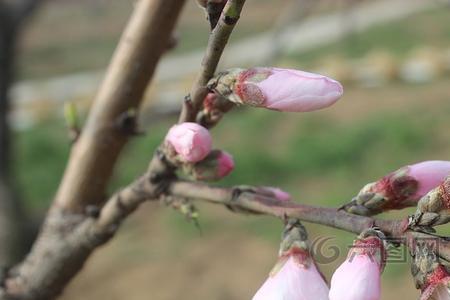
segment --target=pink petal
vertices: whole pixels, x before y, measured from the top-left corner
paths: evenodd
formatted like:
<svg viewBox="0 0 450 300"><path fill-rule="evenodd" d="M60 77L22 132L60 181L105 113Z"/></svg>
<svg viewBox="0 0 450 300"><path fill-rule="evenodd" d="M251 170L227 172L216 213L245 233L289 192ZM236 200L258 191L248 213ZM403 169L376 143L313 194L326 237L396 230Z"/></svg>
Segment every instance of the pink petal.
<svg viewBox="0 0 450 300"><path fill-rule="evenodd" d="M355 255L354 257L350 257L334 272L331 282L331 286L329 295L331 300L379 300L381 295L380 270L378 263L373 258L366 255Z"/></svg>
<svg viewBox="0 0 450 300"><path fill-rule="evenodd" d="M169 143L173 146L175 150L184 161L189 162L197 162L205 158L211 150L212 144L212 139L208 130L205 128L195 123L186 122L181 124L175 125L170 129L165 139Z"/></svg>
<svg viewBox="0 0 450 300"><path fill-rule="evenodd" d="M293 257L290 257L281 269L274 275L268 278L252 299L255 300L328 300L328 288L321 275L314 264L312 262L307 268L297 263Z"/></svg>
<svg viewBox="0 0 450 300"><path fill-rule="evenodd" d="M218 170L217 170L219 179L220 178L222 178L228 175L234 168L234 161L232 156L228 153L222 150L218 159Z"/></svg>
<svg viewBox="0 0 450 300"><path fill-rule="evenodd" d="M275 187L265 187L263 188L273 193L274 197L281 201L290 201L291 199L291 195L287 192L284 191L279 188Z"/></svg>
<svg viewBox="0 0 450 300"><path fill-rule="evenodd" d="M441 184L450 173L450 161L426 161L409 166L409 175L413 177L418 181L419 187L417 191L413 197L420 198L436 187Z"/></svg>
<svg viewBox="0 0 450 300"><path fill-rule="evenodd" d="M321 109L329 106L335 103L343 94L343 88L341 84L333 79L320 75L296 70L286 69L272 68L272 73L266 79L256 84L262 92L266 100L264 106L268 108L282 111L297 112L306 112Z"/></svg>

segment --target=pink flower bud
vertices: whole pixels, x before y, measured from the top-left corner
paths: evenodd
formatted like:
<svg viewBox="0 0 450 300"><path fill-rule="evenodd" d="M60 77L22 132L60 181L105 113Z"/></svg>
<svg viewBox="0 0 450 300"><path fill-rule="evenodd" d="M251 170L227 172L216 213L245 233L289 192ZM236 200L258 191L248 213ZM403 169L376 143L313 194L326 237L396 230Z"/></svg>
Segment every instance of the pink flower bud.
<svg viewBox="0 0 450 300"><path fill-rule="evenodd" d="M228 175L234 168L234 161L232 156L228 153L227 152L221 151L219 156L218 159L218 164L217 173L218 177L222 178Z"/></svg>
<svg viewBox="0 0 450 300"><path fill-rule="evenodd" d="M188 162L197 162L202 160L210 153L212 144L212 139L208 130L205 128L195 123L186 122L181 124L175 125L170 129L165 139L166 142L171 145L182 160Z"/></svg>
<svg viewBox="0 0 450 300"><path fill-rule="evenodd" d="M311 263L307 266L304 265L291 255L277 273L271 274L252 299L257 300L328 300L328 288L325 282L315 264Z"/></svg>
<svg viewBox="0 0 450 300"><path fill-rule="evenodd" d="M385 251L382 241L376 236L370 236L358 239L354 242L353 247L350 251L346 260L335 272L332 277L329 296L331 300L379 300L381 295L381 273L384 267L384 261Z"/></svg>
<svg viewBox="0 0 450 300"><path fill-rule="evenodd" d="M260 187L259 190L264 194L268 193L266 194L269 196L275 197L277 199L281 201L290 201L291 199L291 195L288 193L284 191L279 188L275 187Z"/></svg>
<svg viewBox="0 0 450 300"><path fill-rule="evenodd" d="M269 68L250 68L252 69L243 70L238 73L235 85L233 89L241 103L280 111L291 112L306 112L321 109L329 106L335 103L343 94L343 88L340 83L330 78L320 75L291 69Z"/></svg>
<svg viewBox="0 0 450 300"><path fill-rule="evenodd" d="M406 166L384 177L371 186L368 190L373 192L382 194L392 199L402 200L406 199L417 201L431 190L441 184L450 173L450 161L425 161L412 165Z"/></svg>
<svg viewBox="0 0 450 300"><path fill-rule="evenodd" d="M234 161L231 155L224 151L218 150L213 150L205 159L199 162L192 167L192 171L190 172L196 180L213 181L218 180L228 175L234 168Z"/></svg>
<svg viewBox="0 0 450 300"><path fill-rule="evenodd" d="M418 186L417 190L411 198L418 200L430 191L441 184L450 173L450 161L427 161L408 166L409 170L408 175L414 178L418 182Z"/></svg>
<svg viewBox="0 0 450 300"><path fill-rule="evenodd" d="M441 184L450 173L450 161L426 161L419 163L403 167L389 174L377 181L366 185L352 202L344 206L345 210L355 213L370 215L393 209L401 209L410 206L415 206L420 199L429 192Z"/></svg>
<svg viewBox="0 0 450 300"><path fill-rule="evenodd" d="M252 299L257 300L328 300L328 295L329 289L322 275L310 255L307 244L307 234L305 228L296 220L289 220L283 235L283 240L280 247L280 253L278 262L271 272L269 277L255 295Z"/></svg>

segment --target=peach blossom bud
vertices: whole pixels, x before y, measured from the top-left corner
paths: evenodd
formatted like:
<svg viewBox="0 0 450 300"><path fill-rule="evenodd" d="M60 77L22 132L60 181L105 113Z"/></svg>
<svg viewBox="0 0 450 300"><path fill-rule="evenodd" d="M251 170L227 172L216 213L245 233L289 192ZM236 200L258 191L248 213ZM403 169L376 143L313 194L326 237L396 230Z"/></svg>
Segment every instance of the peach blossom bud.
<svg viewBox="0 0 450 300"><path fill-rule="evenodd" d="M182 161L189 162L197 162L202 160L210 153L212 144L212 139L208 130L205 128L195 123L187 122L175 125L169 130L169 131L165 139L166 143L171 145Z"/></svg>
<svg viewBox="0 0 450 300"><path fill-rule="evenodd" d="M262 187L258 188L258 193L273 197L281 201L290 201L291 199L291 195L288 193L284 191L279 188L275 187Z"/></svg>
<svg viewBox="0 0 450 300"><path fill-rule="evenodd" d="M196 180L213 181L218 180L228 175L234 168L234 161L231 155L225 151L217 150L213 150L205 159L201 161L194 165L191 172L193 176Z"/></svg>
<svg viewBox="0 0 450 300"><path fill-rule="evenodd" d="M335 103L343 94L343 88L340 83L330 78L320 75L291 69L269 68L238 69L230 70L227 74L222 76L216 86L218 92L225 96L228 96L229 100L237 103L266 108L286 112L307 112L325 108Z"/></svg>
<svg viewBox="0 0 450 300"><path fill-rule="evenodd" d="M358 239L354 243L352 248L349 252L347 259L335 272L332 277L329 296L331 300L379 300L381 295L381 275L384 265L385 250L381 239L377 236L378 232L371 230L362 233Z"/></svg>
<svg viewBox="0 0 450 300"><path fill-rule="evenodd" d="M352 202L342 207L352 213L367 215L371 215L394 209L401 209L410 206L415 206L419 200L431 190L440 185L450 173L450 161L426 161L412 165L406 166L396 171L391 173L377 181L366 185L359 193Z"/></svg>
<svg viewBox="0 0 450 300"><path fill-rule="evenodd" d="M269 277L258 291L252 299L257 300L328 300L328 287L324 280L322 275L310 255L306 241L307 235L303 226L297 220L291 220L286 227L283 240L280 249L279 261L272 271Z"/></svg>

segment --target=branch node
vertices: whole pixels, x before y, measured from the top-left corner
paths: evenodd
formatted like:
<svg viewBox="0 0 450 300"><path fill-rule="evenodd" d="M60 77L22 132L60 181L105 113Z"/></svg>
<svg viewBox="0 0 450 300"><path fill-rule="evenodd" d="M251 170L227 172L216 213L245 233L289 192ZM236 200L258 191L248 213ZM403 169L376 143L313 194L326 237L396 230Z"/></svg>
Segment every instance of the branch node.
<svg viewBox="0 0 450 300"><path fill-rule="evenodd" d="M238 17L225 16L224 19L224 23L230 26L235 25L239 19Z"/></svg>
<svg viewBox="0 0 450 300"><path fill-rule="evenodd" d="M97 219L99 216L101 211L99 207L95 205L88 205L85 209L85 211L86 215L92 218Z"/></svg>
<svg viewBox="0 0 450 300"><path fill-rule="evenodd" d="M119 131L126 135L130 136L134 136L141 135L144 133L138 129L137 120L137 113L136 109L132 108L122 113L116 118L115 124Z"/></svg>

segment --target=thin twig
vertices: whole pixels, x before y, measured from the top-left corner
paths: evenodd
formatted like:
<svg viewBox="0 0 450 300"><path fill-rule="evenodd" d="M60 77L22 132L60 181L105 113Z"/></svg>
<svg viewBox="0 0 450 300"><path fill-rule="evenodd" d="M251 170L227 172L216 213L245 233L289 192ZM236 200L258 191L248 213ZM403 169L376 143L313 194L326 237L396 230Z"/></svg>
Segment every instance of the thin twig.
<svg viewBox="0 0 450 300"><path fill-rule="evenodd" d="M364 230L375 226L380 228L386 235L396 238L403 237L407 226L407 220L383 220L370 217L355 215L337 209L307 205L291 201L281 201L275 198L253 192L259 189L247 186L243 188L239 186L231 187L216 187L204 183L181 180L171 177L164 178L160 182L151 183L151 173L147 173L133 183L111 197L103 208L97 223L100 229L119 224L125 217L146 200L158 200L160 195L171 196L198 201L204 201L229 207L232 211L245 213L274 216L283 220L287 217L297 218L304 221L331 227L358 234Z"/></svg>
<svg viewBox="0 0 450 300"><path fill-rule="evenodd" d="M208 92L207 85L208 81L213 77L216 70L225 47L234 28L240 16L240 14L245 3L245 0L229 0L224 8L219 21L211 33L204 57L203 57L201 69L191 90L190 96L190 101L185 101L180 115L179 122L195 121L196 114L199 110L202 104L202 102Z"/></svg>
<svg viewBox="0 0 450 300"><path fill-rule="evenodd" d="M271 215L283 219L287 217L297 218L303 221L319 224L339 229L358 234L362 232L364 229L376 226L388 235L396 237L401 236L406 228L407 220L381 220L369 217L354 215L332 208L319 207L302 204L290 201L286 202L244 190L242 192L239 187L226 188L222 187L214 187L204 183L184 181L174 181L170 186L168 193L176 196L189 198L228 206L237 211L250 212L267 215Z"/></svg>

